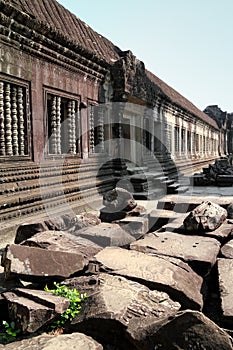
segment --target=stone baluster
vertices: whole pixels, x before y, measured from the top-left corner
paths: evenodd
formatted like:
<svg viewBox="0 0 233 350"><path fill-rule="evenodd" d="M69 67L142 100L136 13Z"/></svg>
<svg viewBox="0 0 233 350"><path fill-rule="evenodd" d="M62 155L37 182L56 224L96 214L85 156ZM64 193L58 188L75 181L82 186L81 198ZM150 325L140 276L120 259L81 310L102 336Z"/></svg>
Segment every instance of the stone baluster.
<svg viewBox="0 0 233 350"><path fill-rule="evenodd" d="M90 153L94 153L95 151L95 147L94 130L94 126L95 128L94 121L94 106L90 106L89 119L89 147Z"/></svg>
<svg viewBox="0 0 233 350"><path fill-rule="evenodd" d="M75 128L75 101L69 101L68 104L68 113L69 131L69 153L74 154L75 154L76 150L76 145Z"/></svg>
<svg viewBox="0 0 233 350"><path fill-rule="evenodd" d="M10 85L8 82L5 87L5 126L6 144L6 154L10 156L14 155L13 154L12 139L12 124L11 105L11 98L10 93L11 95Z"/></svg>
<svg viewBox="0 0 233 350"><path fill-rule="evenodd" d="M12 133L13 149L13 153L14 155L18 155L19 154L18 135L18 126L17 107L17 88L15 87L12 88L11 97L11 104L12 122Z"/></svg>
<svg viewBox="0 0 233 350"><path fill-rule="evenodd" d="M50 143L51 151L50 149L51 154L57 154L57 115L56 117L57 109L56 110L57 101L56 103L57 99L56 96L53 96L52 98L51 111L51 130Z"/></svg>
<svg viewBox="0 0 233 350"><path fill-rule="evenodd" d="M76 139L76 153L82 152L81 151L81 118L80 109L78 105L76 109L77 111L75 115L76 115L76 127L75 125L76 133L75 135Z"/></svg>
<svg viewBox="0 0 233 350"><path fill-rule="evenodd" d="M2 82L0 82L0 156L5 156L5 133L4 116L4 83Z"/></svg>
<svg viewBox="0 0 233 350"><path fill-rule="evenodd" d="M24 129L25 131L24 120L24 114L23 95L23 89L20 87L18 87L17 90L17 96L18 122L18 135L19 149L19 153L20 155L24 155L25 153L25 134Z"/></svg>
<svg viewBox="0 0 233 350"><path fill-rule="evenodd" d="M98 106L98 115L97 132L97 148L98 152L103 152L104 150L104 107L102 106Z"/></svg>
<svg viewBox="0 0 233 350"><path fill-rule="evenodd" d="M60 154L61 154L61 97L57 97L56 112L56 135L57 149L57 153Z"/></svg>

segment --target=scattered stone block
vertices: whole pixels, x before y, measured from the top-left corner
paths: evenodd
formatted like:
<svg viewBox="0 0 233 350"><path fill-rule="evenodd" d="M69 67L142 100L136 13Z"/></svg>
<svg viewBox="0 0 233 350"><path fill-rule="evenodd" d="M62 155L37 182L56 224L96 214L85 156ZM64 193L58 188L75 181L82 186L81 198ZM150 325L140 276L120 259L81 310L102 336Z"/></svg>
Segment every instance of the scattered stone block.
<svg viewBox="0 0 233 350"><path fill-rule="evenodd" d="M118 224L116 223L107 223L103 222L97 227L91 227L91 226L85 229L80 230L75 233L79 235L79 236L89 240L101 247L114 246L118 246L122 247L128 245L136 239L133 235L132 235L125 229Z"/></svg>
<svg viewBox="0 0 233 350"><path fill-rule="evenodd" d="M232 273L233 267L233 260L229 259L221 258L222 259L218 259L218 266L219 284L220 292L221 304L223 315L222 314L223 322L223 323L226 327L232 324L233 318L233 277Z"/></svg>
<svg viewBox="0 0 233 350"><path fill-rule="evenodd" d="M225 258L233 259L233 240L232 240L228 242L222 246L221 251L222 256Z"/></svg>
<svg viewBox="0 0 233 350"><path fill-rule="evenodd" d="M215 239L207 237L195 236L191 236L179 234L171 232L167 232L161 233L158 232L154 233L149 233L144 237L130 244L130 249L136 250L145 253L149 253L173 257L182 259L186 262L199 274L203 276L209 273L212 267L216 262L218 254L220 250L220 243Z"/></svg>
<svg viewBox="0 0 233 350"><path fill-rule="evenodd" d="M163 322L152 325L144 332L144 337L141 337L141 333L139 328L135 334L139 336L135 342L136 349L145 350L157 350L194 349L209 349L233 350L232 343L230 336L222 329L203 314L201 312L189 310L177 312L174 318L171 318Z"/></svg>
<svg viewBox="0 0 233 350"><path fill-rule="evenodd" d="M11 322L15 322L16 328L21 330L23 334L28 333L33 333L40 329L57 316L61 314L66 311L70 304L69 299L53 295L44 291L34 290L29 290L17 289L12 291L3 293L4 298L7 300L8 305L9 317Z"/></svg>
<svg viewBox="0 0 233 350"><path fill-rule="evenodd" d="M227 217L227 210L216 204L209 201L205 201L197 207L192 211L190 212L183 222L185 230L190 231L212 231L216 229L225 221Z"/></svg>
<svg viewBox="0 0 233 350"><path fill-rule="evenodd" d="M56 335L58 336L49 335L45 334L30 338L25 339L18 341L5 345L0 345L0 349L11 350L23 350L27 349L34 350L52 350L56 349L63 350L71 349L90 350L103 350L102 345L98 343L92 338L80 333L72 333L74 334Z"/></svg>
<svg viewBox="0 0 233 350"><path fill-rule="evenodd" d="M169 222L171 222L179 217L180 214L177 213L173 211L159 209L155 209L150 212L148 218L149 216L149 227L151 230L155 230L165 225Z"/></svg>
<svg viewBox="0 0 233 350"><path fill-rule="evenodd" d="M131 235L136 239L138 239L149 231L149 227L148 222L149 221L147 217L141 217L127 216L127 217L117 222L121 227L123 229Z"/></svg>
<svg viewBox="0 0 233 350"><path fill-rule="evenodd" d="M12 244L7 246L3 254L1 263L4 268L5 278L10 278L16 275L23 279L30 281L40 278L56 277L67 278L75 273L83 270L88 263L87 258L83 254L77 253L67 253L69 252L47 250L38 248Z"/></svg>
<svg viewBox="0 0 233 350"><path fill-rule="evenodd" d="M128 340L128 334L133 335L139 328L142 334L146 326L165 318L174 316L180 308L180 304L171 300L168 294L156 290L152 291L148 288L136 282L128 280L121 276L113 276L109 274L102 273L96 276L80 277L68 280L64 282L70 288L75 288L83 293L87 293L88 297L84 304L83 309L71 323L66 326L65 331L72 332L81 331L93 337L102 343L107 343L120 349L132 349L132 345Z"/></svg>
<svg viewBox="0 0 233 350"><path fill-rule="evenodd" d="M36 234L24 242L21 243L21 245L27 245L25 246L36 247L56 251L62 251L72 253L80 253L85 255L89 259L91 258L98 252L103 248L101 247L91 241L81 237L62 231L45 231Z"/></svg>
<svg viewBox="0 0 233 350"><path fill-rule="evenodd" d="M202 278L195 273L187 264L178 259L168 257L154 256L150 256L140 252L118 248L119 247L107 247L100 252L95 256L96 260L96 266L93 268L98 269L98 264L101 269L106 269L112 273L123 276L135 279L148 286L152 289L160 290L168 293L172 298L180 303L183 307L197 309L201 309L203 304L201 292Z"/></svg>
<svg viewBox="0 0 233 350"><path fill-rule="evenodd" d="M15 240L14 242L15 244L19 244L24 241L30 238L37 233L45 231L49 230L48 229L48 227L43 220L39 222L35 223L27 223L21 224L18 228L16 232Z"/></svg>

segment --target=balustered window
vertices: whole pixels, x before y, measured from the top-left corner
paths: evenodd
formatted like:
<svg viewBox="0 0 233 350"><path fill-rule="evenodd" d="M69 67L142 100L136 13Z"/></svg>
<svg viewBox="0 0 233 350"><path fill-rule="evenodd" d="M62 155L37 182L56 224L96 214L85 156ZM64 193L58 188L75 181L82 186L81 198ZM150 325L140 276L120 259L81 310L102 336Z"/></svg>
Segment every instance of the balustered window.
<svg viewBox="0 0 233 350"><path fill-rule="evenodd" d="M56 155L63 154L80 154L80 121L79 104L79 100L71 99L53 94L47 93L47 109L48 131L48 153Z"/></svg>
<svg viewBox="0 0 233 350"><path fill-rule="evenodd" d="M187 151L190 152L191 152L191 133L188 129L187 134Z"/></svg>
<svg viewBox="0 0 233 350"><path fill-rule="evenodd" d="M12 82L8 82L0 80L0 157L23 156L28 155L28 114L27 110L28 102L28 88L25 86L18 85Z"/></svg>

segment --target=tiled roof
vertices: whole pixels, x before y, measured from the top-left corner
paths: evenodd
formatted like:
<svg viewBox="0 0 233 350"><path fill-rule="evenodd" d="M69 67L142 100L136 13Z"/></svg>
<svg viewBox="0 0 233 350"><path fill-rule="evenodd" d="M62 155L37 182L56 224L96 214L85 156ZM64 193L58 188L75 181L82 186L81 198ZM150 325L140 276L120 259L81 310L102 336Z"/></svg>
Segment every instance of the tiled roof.
<svg viewBox="0 0 233 350"><path fill-rule="evenodd" d="M152 73L150 71L146 71L147 75L151 81L155 83L164 93L171 101L185 110L188 111L213 127L218 129L218 127L216 121L214 120L205 113L203 112L199 109L191 102L167 84Z"/></svg>
<svg viewBox="0 0 233 350"><path fill-rule="evenodd" d="M59 32L70 40L81 47L85 50L94 54L100 59L112 64L119 59L121 50L110 41L90 28L86 23L82 21L68 10L65 8L55 0L7 0L7 2L21 11L27 13L37 21L44 23ZM146 71L147 75L151 81L155 83L172 102L198 117L202 120L216 128L217 128L216 122L206 114L200 110L188 100L160 79L150 72Z"/></svg>
<svg viewBox="0 0 233 350"><path fill-rule="evenodd" d="M86 23L81 20L55 0L7 0L8 3L22 11L33 16L38 21L45 23L61 33L70 40L79 45L88 51L96 54L100 58L105 60L110 63L119 59L118 53L120 50L110 41L90 28Z"/></svg>

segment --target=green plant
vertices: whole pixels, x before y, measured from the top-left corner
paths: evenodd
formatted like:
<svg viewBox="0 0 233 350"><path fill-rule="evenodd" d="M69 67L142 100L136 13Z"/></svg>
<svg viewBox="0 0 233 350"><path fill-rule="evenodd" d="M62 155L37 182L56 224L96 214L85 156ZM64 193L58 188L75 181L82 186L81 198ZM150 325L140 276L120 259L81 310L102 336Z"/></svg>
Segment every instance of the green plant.
<svg viewBox="0 0 233 350"><path fill-rule="evenodd" d="M15 341L17 336L18 336L21 331L20 329L16 329L16 327L15 322L10 322L10 323L4 320L2 322L3 329L4 328L3 332L0 332L0 338L3 342L8 343Z"/></svg>
<svg viewBox="0 0 233 350"><path fill-rule="evenodd" d="M83 300L87 298L86 294L80 294L75 288L70 290L67 286L63 285L59 285L58 283L54 282L55 289L49 289L46 285L45 290L46 291L52 293L53 295L60 296L67 298L70 300L70 304L68 309L58 318L60 319L55 320L51 326L52 329L60 328L68 321L70 321L75 318L75 317L80 311Z"/></svg>

